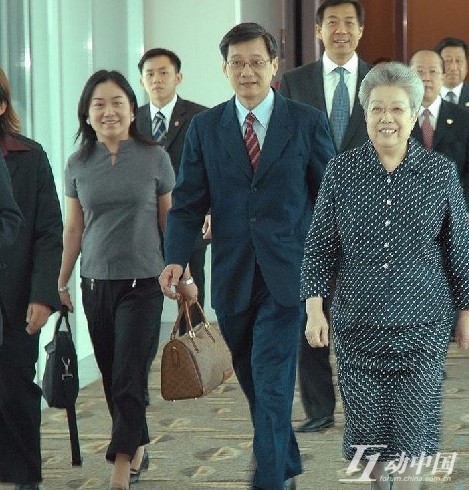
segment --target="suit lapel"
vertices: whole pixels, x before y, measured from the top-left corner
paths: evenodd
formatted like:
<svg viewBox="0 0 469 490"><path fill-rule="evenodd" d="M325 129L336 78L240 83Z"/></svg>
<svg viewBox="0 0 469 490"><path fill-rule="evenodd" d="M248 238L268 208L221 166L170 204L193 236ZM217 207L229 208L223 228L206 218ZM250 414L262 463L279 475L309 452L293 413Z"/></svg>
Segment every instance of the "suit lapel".
<svg viewBox="0 0 469 490"><path fill-rule="evenodd" d="M170 147L179 132L183 126L186 120L186 114L185 101L178 96L176 103L174 107L164 140L162 142L167 149Z"/></svg>
<svg viewBox="0 0 469 490"><path fill-rule="evenodd" d="M309 74L309 84L313 90L310 90L306 93L311 93L311 105L326 113L327 113L325 98L323 76L323 64L321 59L311 65L311 70Z"/></svg>
<svg viewBox="0 0 469 490"><path fill-rule="evenodd" d="M218 129L220 135L220 139L226 150L234 161L251 181L253 173L249 160L246 148L243 139L235 107L234 97L229 101L227 103L220 119L220 125Z"/></svg>
<svg viewBox="0 0 469 490"><path fill-rule="evenodd" d="M436 148L438 144L451 128L454 123L454 119L451 114L451 103L446 101L442 100L435 130L433 140L433 148Z"/></svg>
<svg viewBox="0 0 469 490"><path fill-rule="evenodd" d="M353 107L350 117L342 143L341 148L347 148L347 146L352 139L356 129L361 124L364 117L363 110L359 101L358 96L359 88L364 77L368 71L368 65L359 59L358 64L357 82L355 95Z"/></svg>
<svg viewBox="0 0 469 490"><path fill-rule="evenodd" d="M274 106L267 130L266 136L263 144L257 169L254 175L253 183L258 181L266 173L270 167L279 157L287 143L290 139L292 134L290 117L285 99L276 92L275 97Z"/></svg>

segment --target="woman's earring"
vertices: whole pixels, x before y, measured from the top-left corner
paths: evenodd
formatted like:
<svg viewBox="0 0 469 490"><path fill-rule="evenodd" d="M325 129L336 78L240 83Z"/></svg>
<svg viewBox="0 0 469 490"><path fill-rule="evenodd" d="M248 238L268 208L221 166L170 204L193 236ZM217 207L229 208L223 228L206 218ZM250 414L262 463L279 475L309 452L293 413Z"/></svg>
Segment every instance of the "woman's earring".
<svg viewBox="0 0 469 490"><path fill-rule="evenodd" d="M131 116L131 121L132 123L135 119L135 117L133 113Z"/></svg>
<svg viewBox="0 0 469 490"><path fill-rule="evenodd" d="M90 124L90 119L88 118L87 117L86 122L89 126Z"/></svg>

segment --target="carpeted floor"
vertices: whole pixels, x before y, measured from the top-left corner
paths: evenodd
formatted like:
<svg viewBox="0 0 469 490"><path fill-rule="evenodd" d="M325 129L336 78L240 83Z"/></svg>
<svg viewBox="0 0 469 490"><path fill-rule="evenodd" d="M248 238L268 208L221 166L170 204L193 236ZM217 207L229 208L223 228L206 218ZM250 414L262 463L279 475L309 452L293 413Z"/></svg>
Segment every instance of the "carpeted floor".
<svg viewBox="0 0 469 490"><path fill-rule="evenodd" d="M131 486L135 490L236 489L248 489L252 431L246 403L235 377L204 399L174 402L163 402L159 390L159 358L156 358L151 378L151 405L147 411L152 440L149 446L150 468L144 473L138 485ZM64 411L48 408L43 413L42 437L44 477L42 489L107 489L111 468L103 459L111 425L102 393L101 383L97 381L81 390L77 405L81 445L84 461L82 468L71 468L67 428ZM469 489L469 351L459 351L452 343L446 369L444 427L442 453L458 452L450 481L436 483L427 481L422 486L422 490L442 487L456 490ZM355 482L341 482L348 464L341 456L341 446L343 423L342 407L339 402L336 413L336 426L321 433L297 435L304 464L304 472L297 480L299 490L353 490L368 489L370 484ZM296 424L304 417L298 392L295 397L293 418ZM432 466L423 469L427 478L446 475L441 471L432 476Z"/></svg>

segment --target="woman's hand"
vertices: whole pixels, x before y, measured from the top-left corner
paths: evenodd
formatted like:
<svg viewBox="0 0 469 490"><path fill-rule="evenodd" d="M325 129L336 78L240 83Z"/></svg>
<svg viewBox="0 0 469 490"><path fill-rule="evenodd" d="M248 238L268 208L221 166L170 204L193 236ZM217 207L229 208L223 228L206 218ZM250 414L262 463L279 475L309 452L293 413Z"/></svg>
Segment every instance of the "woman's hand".
<svg viewBox="0 0 469 490"><path fill-rule="evenodd" d="M458 347L462 349L469 349L469 310L460 310L458 313L458 318L455 330L455 339Z"/></svg>
<svg viewBox="0 0 469 490"><path fill-rule="evenodd" d="M322 308L322 297L315 297L306 299L306 306L307 320L305 332L305 336L311 347L324 347L329 345L329 325Z"/></svg>
<svg viewBox="0 0 469 490"><path fill-rule="evenodd" d="M72 303L70 295L68 290L64 290L59 292L59 296L60 298L61 304L67 306L69 312L73 313L74 311L73 303Z"/></svg>

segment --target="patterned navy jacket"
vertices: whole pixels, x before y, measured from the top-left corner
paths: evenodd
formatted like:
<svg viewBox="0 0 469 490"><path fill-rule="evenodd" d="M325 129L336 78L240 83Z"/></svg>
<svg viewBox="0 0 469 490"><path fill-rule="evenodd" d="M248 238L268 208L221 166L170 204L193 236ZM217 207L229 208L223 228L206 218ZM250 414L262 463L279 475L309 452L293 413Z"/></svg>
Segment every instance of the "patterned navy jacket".
<svg viewBox="0 0 469 490"><path fill-rule="evenodd" d="M426 151L417 141L410 139L407 156L395 171L389 173L383 167L371 142L337 156L329 162L320 190L311 225L306 241L301 280L301 299L319 295L327 298L331 279L337 268L337 280L332 309L333 321L387 325L400 325L424 323L450 317L456 309L469 309L469 223L462 191L454 164L439 153Z"/></svg>

